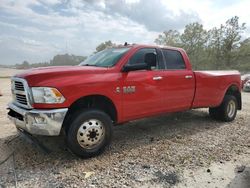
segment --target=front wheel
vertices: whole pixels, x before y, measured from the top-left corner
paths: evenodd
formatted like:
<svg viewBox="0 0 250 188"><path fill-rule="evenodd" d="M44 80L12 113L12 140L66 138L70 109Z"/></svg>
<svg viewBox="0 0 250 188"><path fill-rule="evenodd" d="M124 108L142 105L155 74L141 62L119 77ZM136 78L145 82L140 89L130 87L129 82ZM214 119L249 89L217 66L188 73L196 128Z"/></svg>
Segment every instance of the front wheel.
<svg viewBox="0 0 250 188"><path fill-rule="evenodd" d="M103 152L106 146L110 143L112 135L112 122L109 116L105 113L99 110L92 109L88 109L84 111L73 115L73 121L69 127L67 134L67 143L70 150L75 154L83 158L87 158L99 155Z"/></svg>
<svg viewBox="0 0 250 188"><path fill-rule="evenodd" d="M210 116L218 120L223 120L221 121L229 122L234 120L236 116L238 107L237 99L234 96L230 95L226 95L223 100L222 104L218 107L213 108L209 108L209 112Z"/></svg>

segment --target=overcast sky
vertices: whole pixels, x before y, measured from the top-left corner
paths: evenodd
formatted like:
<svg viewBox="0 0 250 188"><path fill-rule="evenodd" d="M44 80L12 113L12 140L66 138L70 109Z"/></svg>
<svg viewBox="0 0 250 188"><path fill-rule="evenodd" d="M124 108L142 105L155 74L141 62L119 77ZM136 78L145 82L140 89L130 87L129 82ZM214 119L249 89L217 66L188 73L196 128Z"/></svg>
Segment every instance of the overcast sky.
<svg viewBox="0 0 250 188"><path fill-rule="evenodd" d="M0 0L0 64L13 64L20 63L24 60L34 63L50 60L54 55L67 53L78 55L90 55L98 44L107 40L111 40L116 43L123 43L126 41L130 43L141 43L152 44L154 40L162 31L172 29L183 31L184 26L189 23L197 21L203 24L206 29L217 26L234 16L240 16L240 22L245 22L247 25L247 30L244 36L250 38L250 12L249 10L250 4L249 0L182 0L98 0L94 1L90 0Z"/></svg>

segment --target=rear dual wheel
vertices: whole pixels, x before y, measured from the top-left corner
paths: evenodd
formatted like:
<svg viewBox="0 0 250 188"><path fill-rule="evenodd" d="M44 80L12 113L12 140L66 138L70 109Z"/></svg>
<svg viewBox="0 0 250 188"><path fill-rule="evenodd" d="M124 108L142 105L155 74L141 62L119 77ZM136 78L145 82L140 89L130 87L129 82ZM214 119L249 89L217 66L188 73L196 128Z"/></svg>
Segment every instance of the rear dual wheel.
<svg viewBox="0 0 250 188"><path fill-rule="evenodd" d="M224 122L229 122L234 120L236 116L238 107L237 99L234 96L230 95L225 95L225 96L222 103L219 107L211 108L209 108L209 113L211 117L217 120L226 121Z"/></svg>

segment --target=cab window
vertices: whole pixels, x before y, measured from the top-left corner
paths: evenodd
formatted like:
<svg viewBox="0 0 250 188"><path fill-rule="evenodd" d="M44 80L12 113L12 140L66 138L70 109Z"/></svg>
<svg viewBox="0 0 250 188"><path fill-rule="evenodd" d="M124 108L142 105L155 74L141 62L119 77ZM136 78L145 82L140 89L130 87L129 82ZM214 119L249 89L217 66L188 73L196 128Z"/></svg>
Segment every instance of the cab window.
<svg viewBox="0 0 250 188"><path fill-rule="evenodd" d="M185 63L182 56L180 52L176 50L162 49L163 54L165 59L166 65L166 69L175 70L186 69Z"/></svg>

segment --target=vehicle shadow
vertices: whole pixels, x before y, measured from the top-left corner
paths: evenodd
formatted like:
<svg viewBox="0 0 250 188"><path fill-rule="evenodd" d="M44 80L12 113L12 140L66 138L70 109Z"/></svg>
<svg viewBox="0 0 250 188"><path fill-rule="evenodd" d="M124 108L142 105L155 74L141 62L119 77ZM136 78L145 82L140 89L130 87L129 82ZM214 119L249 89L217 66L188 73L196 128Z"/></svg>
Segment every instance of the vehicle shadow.
<svg viewBox="0 0 250 188"><path fill-rule="evenodd" d="M18 169L27 171L35 168L39 168L39 171L49 167L58 168L71 167L76 161L88 166L89 167L95 166L97 162L102 164L102 161L112 160L112 157L117 157L117 155L128 153L133 150L155 144L156 150L158 145L153 143L162 140L167 141L171 141L177 138L186 138L198 133L218 128L219 127L225 125L225 123L214 121L208 115L207 111L201 110L189 110L191 111L182 112L144 119L131 122L118 126L114 127L114 135L111 146L101 155L94 158L83 160L72 154L67 148L63 137L37 137L38 140L42 142L45 146L51 150L51 153L47 154L41 151L37 146L30 142L22 136L20 136L12 140L13 136L2 139L0 139L0 143L8 144L8 148L15 153L16 166L18 166ZM46 166L43 164L46 163Z"/></svg>
<svg viewBox="0 0 250 188"><path fill-rule="evenodd" d="M176 137L183 137L192 135L205 130L217 128L223 125L223 122L218 122L210 118L207 111L195 110L189 110L191 111L180 112L171 114L163 115L156 117L139 120L127 123L127 124L115 128L115 132L113 144L120 144L130 142L134 144L128 144L132 147L128 149L134 148L138 146L152 142L152 140L171 139Z"/></svg>

